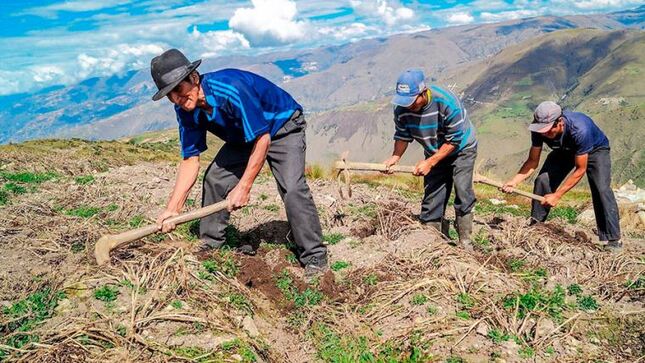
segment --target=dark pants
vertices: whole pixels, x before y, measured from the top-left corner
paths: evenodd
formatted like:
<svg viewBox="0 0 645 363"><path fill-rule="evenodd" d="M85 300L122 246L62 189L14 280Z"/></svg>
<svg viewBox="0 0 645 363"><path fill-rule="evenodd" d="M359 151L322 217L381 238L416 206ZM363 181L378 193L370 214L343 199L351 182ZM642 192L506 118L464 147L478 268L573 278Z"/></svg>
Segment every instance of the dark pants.
<svg viewBox="0 0 645 363"><path fill-rule="evenodd" d="M470 213L475 204L476 200L473 188L473 173L477 151L476 147L470 149L464 150L453 156L449 156L441 161L434 167L430 171L424 178L424 184L425 192L420 215L420 221L425 222L439 221L444 216L445 210L449 200L452 187L454 183L455 195L454 207L457 216L462 216Z"/></svg>
<svg viewBox="0 0 645 363"><path fill-rule="evenodd" d="M620 231L618 207L610 185L611 179L611 163L609 149L604 148L595 150L588 154L588 161L586 173L591 191L592 199L599 238L602 241L612 241L620 239ZM540 195L552 193L557 189L566 177L575 167L575 154L567 151L555 150L548 155L535 181L534 188L534 193ZM543 206L538 202L533 200L531 216L536 220L542 222L547 218L550 208Z"/></svg>
<svg viewBox="0 0 645 363"><path fill-rule="evenodd" d="M267 156L267 160L277 184L279 193L284 203L288 220L298 249L301 263L306 264L315 256L320 260L326 258L326 248L322 243L322 232L317 210L304 176L306 143L305 136L306 123L303 114L287 122L272 139ZM203 184L203 207L224 200L230 191L237 185L245 170L252 150L252 145L235 146L227 143L222 147L205 173ZM200 238L213 247L220 247L225 241L225 231L230 215L228 211L223 211L201 219Z"/></svg>

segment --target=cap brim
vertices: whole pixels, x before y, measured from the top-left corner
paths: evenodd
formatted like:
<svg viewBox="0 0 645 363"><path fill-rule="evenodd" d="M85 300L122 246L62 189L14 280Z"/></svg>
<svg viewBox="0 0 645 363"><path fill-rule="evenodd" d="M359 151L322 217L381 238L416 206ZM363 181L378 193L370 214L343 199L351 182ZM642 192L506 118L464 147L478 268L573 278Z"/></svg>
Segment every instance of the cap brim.
<svg viewBox="0 0 645 363"><path fill-rule="evenodd" d="M556 121L554 121L547 124L539 123L534 123L530 124L528 128L530 131L540 133L544 133L550 130L553 126L555 122Z"/></svg>
<svg viewBox="0 0 645 363"><path fill-rule="evenodd" d="M182 75L175 81L169 84L158 91L152 98L153 101L157 101L164 97L171 91L188 75L192 72L200 65L202 60L201 59L191 63L191 66L187 68L186 72L182 73Z"/></svg>
<svg viewBox="0 0 645 363"><path fill-rule="evenodd" d="M414 102L417 96L407 96L395 95L392 99L391 103L398 106L407 107L411 106Z"/></svg>

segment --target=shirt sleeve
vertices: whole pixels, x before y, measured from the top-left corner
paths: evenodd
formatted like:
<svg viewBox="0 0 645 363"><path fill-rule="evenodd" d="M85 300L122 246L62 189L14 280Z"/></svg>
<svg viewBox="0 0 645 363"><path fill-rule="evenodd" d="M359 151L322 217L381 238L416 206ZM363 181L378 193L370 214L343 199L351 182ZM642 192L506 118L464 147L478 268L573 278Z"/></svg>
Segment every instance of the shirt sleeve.
<svg viewBox="0 0 645 363"><path fill-rule="evenodd" d="M543 145L543 140L541 136L539 133L533 132L531 132L531 143L532 147L542 147Z"/></svg>
<svg viewBox="0 0 645 363"><path fill-rule="evenodd" d="M179 130L179 134L181 149L181 154L184 159L194 156L196 156L207 150L206 137L207 130L203 127L196 125L183 123L180 116L178 114Z"/></svg>
<svg viewBox="0 0 645 363"><path fill-rule="evenodd" d="M394 140L399 140L407 142L412 142L413 140L411 133L409 131L406 126L399 118L398 114L395 111L394 117L395 131L394 136Z"/></svg>

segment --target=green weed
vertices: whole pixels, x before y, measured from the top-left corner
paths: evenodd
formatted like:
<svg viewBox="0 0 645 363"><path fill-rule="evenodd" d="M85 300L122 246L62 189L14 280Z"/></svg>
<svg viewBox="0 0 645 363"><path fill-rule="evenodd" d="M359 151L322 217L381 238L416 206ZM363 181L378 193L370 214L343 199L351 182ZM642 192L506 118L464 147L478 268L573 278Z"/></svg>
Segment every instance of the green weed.
<svg viewBox="0 0 645 363"><path fill-rule="evenodd" d="M475 305L475 300L467 293L461 293L457 295L456 300L459 305L460 305L461 309L469 310L473 308Z"/></svg>
<svg viewBox="0 0 645 363"><path fill-rule="evenodd" d="M0 190L0 205L5 205L8 203L9 199L9 194L3 190Z"/></svg>
<svg viewBox="0 0 645 363"><path fill-rule="evenodd" d="M506 262L506 266L509 268L511 272L520 272L524 267L526 263L524 260L520 259L511 258Z"/></svg>
<svg viewBox="0 0 645 363"><path fill-rule="evenodd" d="M463 320L467 320L471 319L470 313L468 311L460 310L462 311L457 311L455 315L459 318Z"/></svg>
<svg viewBox="0 0 645 363"><path fill-rule="evenodd" d="M137 228L143 225L145 221L145 217L141 215L136 215L130 219L128 223L131 228Z"/></svg>
<svg viewBox="0 0 645 363"><path fill-rule="evenodd" d="M252 313L252 305L250 301L242 294L236 293L233 293L226 295L226 299L235 309Z"/></svg>
<svg viewBox="0 0 645 363"><path fill-rule="evenodd" d="M599 306L595 299L591 296L589 295L585 295L587 296L578 296L577 299L577 304L580 309L586 311L593 311L598 310Z"/></svg>
<svg viewBox="0 0 645 363"><path fill-rule="evenodd" d="M376 274L372 273L363 278L363 283L369 286L374 286L376 285L378 281L378 277Z"/></svg>
<svg viewBox="0 0 645 363"><path fill-rule="evenodd" d="M293 279L287 270L285 269L278 274L276 281L276 285L281 291L286 299L293 302L296 307L301 307L317 305L322 301L323 297L322 292L308 288L304 292L300 293L294 284Z"/></svg>
<svg viewBox="0 0 645 363"><path fill-rule="evenodd" d="M110 285L105 285L101 287L94 290L94 298L101 301L106 302L110 302L115 301L120 293L117 287L114 287Z"/></svg>
<svg viewBox="0 0 645 363"><path fill-rule="evenodd" d="M518 350L519 355L523 358L528 359L532 358L535 354L535 352L533 348L528 346L524 346Z"/></svg>
<svg viewBox="0 0 645 363"><path fill-rule="evenodd" d="M181 300L176 300L178 299L174 300L173 300L170 305L175 309L181 309L183 306L183 304Z"/></svg>
<svg viewBox="0 0 645 363"><path fill-rule="evenodd" d="M48 287L46 287L28 296L24 299L2 308L0 316L6 318L0 327L0 331L5 336L12 335L3 342L8 346L15 348L20 348L32 342L38 342L39 337L31 332L44 321L52 317L55 309L58 305L59 301L66 298L64 292L55 291ZM0 349L0 358L7 353Z"/></svg>
<svg viewBox="0 0 645 363"><path fill-rule="evenodd" d="M100 208L85 206L79 206L79 207L71 209L65 210L63 210L64 214L69 216L73 216L83 218L90 218L96 215L101 212Z"/></svg>
<svg viewBox="0 0 645 363"><path fill-rule="evenodd" d="M13 183L7 183L4 185L4 189L14 194L25 194L27 191L28 190L24 187L20 185Z"/></svg>
<svg viewBox="0 0 645 363"><path fill-rule="evenodd" d="M280 207L278 205L274 204L270 204L265 206L264 205L264 209L275 213L279 211L280 209Z"/></svg>
<svg viewBox="0 0 645 363"><path fill-rule="evenodd" d="M10 181L29 184L39 184L53 179L58 177L58 174L51 172L44 173L24 172L14 173L4 172L0 172L0 178Z"/></svg>
<svg viewBox="0 0 645 363"><path fill-rule="evenodd" d="M423 294L415 294L410 301L411 304L414 305L425 305L429 300L427 296Z"/></svg>
<svg viewBox="0 0 645 363"><path fill-rule="evenodd" d="M95 181L94 177L90 175L85 175L87 176L81 176L77 177L74 179L76 184L82 185L86 185L91 184Z"/></svg>
<svg viewBox="0 0 645 363"><path fill-rule="evenodd" d="M230 252L221 250L215 254L213 259L206 260L202 262L202 266L208 273L212 274L216 274L218 271L228 277L232 277L236 276L239 271L239 268L235 261L234 262L233 256Z"/></svg>
<svg viewBox="0 0 645 363"><path fill-rule="evenodd" d="M437 307L430 305L429 305L426 310L429 315L433 315L437 314L438 310Z"/></svg>
<svg viewBox="0 0 645 363"><path fill-rule="evenodd" d="M576 223L579 212L576 208L569 206L562 206L560 207L555 207L550 211L548 219L561 218L565 220L572 225Z"/></svg>
<svg viewBox="0 0 645 363"><path fill-rule="evenodd" d="M330 266L331 269L336 272L349 267L350 265L350 263L345 261L340 260L332 263Z"/></svg>
<svg viewBox="0 0 645 363"><path fill-rule="evenodd" d="M497 329L492 329L490 330L489 330L487 335L489 339L491 339L492 342L496 344L500 344L501 342L508 341L510 337L509 335L502 332L501 330Z"/></svg>
<svg viewBox="0 0 645 363"><path fill-rule="evenodd" d="M525 293L516 293L506 297L503 300L503 305L505 309L513 311L517 305L517 311L518 317L523 318L529 312L542 312L546 313L556 320L561 320L563 312L569 308L565 301L565 290L558 284L552 292L537 288L533 288Z"/></svg>
<svg viewBox="0 0 645 363"><path fill-rule="evenodd" d="M323 234L323 242L325 242L330 245L334 245L338 243L344 239L345 237L343 234L339 233L332 233L330 234Z"/></svg>
<svg viewBox="0 0 645 363"><path fill-rule="evenodd" d="M572 296L576 296L581 294L583 291L582 287L578 284L574 283L575 284L572 284L567 287L567 291L568 295Z"/></svg>
<svg viewBox="0 0 645 363"><path fill-rule="evenodd" d="M287 261L288 262L292 264L297 264L298 262L298 260L294 253L290 253L285 256L285 257Z"/></svg>

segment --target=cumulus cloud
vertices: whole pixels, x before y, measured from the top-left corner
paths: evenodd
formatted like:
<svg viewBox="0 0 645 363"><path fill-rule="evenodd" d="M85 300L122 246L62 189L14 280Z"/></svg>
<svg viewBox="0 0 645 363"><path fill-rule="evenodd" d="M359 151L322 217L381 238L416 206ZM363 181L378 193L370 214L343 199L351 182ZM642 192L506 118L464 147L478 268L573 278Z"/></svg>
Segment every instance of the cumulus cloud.
<svg viewBox="0 0 645 363"><path fill-rule="evenodd" d="M163 52L164 48L160 45L156 44L141 44L137 45L119 44L111 48L102 50L97 54L89 55L83 52L77 56L77 62L79 69L76 75L82 78L92 75L110 75L128 70L141 68L148 64L150 58Z"/></svg>
<svg viewBox="0 0 645 363"><path fill-rule="evenodd" d="M223 51L229 49L250 49L250 42L244 37L244 35L231 30L221 31L210 31L202 33L197 30L197 27L193 27L191 34L195 49L201 49L200 57L208 58L218 56Z"/></svg>
<svg viewBox="0 0 645 363"><path fill-rule="evenodd" d="M458 12L453 14L452 14L447 18L447 22L452 25L460 25L469 24L473 22L475 20L473 16L466 12Z"/></svg>
<svg viewBox="0 0 645 363"><path fill-rule="evenodd" d="M289 0L252 0L253 8L240 8L235 10L234 14L229 21L230 28L243 34L253 46L267 46L291 43L303 39L306 33L306 26L305 22L296 20L297 11L296 2Z"/></svg>
<svg viewBox="0 0 645 363"><path fill-rule="evenodd" d="M387 0L350 0L350 5L355 9L366 14L379 16L386 25L390 27L414 18L415 14L413 10L394 1L391 3Z"/></svg>
<svg viewBox="0 0 645 363"><path fill-rule="evenodd" d="M638 0L584 0L582 1L569 1L572 5L580 9L591 10L626 6L642 4L642 1Z"/></svg>

